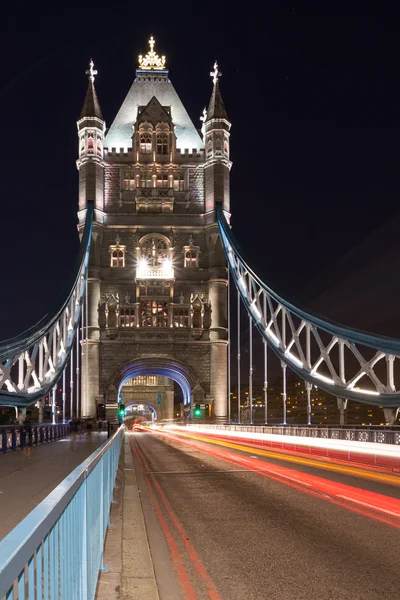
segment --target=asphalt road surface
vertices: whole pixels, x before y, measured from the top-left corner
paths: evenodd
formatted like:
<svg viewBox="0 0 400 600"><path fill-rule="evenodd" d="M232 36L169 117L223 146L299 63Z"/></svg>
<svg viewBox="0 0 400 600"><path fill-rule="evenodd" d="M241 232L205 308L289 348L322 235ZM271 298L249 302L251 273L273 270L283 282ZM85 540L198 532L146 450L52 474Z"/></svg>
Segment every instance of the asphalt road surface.
<svg viewBox="0 0 400 600"><path fill-rule="evenodd" d="M398 600L400 593L400 475L321 461L289 458L252 448L243 449L242 444L206 443L202 434L182 435L165 431L157 433L130 433L130 441L143 501L154 508L156 517L149 518L149 510L145 511L161 600L196 600ZM173 576L178 585L167 585Z"/></svg>

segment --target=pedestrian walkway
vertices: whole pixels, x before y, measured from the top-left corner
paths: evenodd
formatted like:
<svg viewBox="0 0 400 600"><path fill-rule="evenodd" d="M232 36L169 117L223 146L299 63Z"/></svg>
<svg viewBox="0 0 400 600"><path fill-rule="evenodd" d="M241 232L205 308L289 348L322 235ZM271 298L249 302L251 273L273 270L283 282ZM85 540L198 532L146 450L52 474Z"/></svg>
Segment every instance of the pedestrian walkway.
<svg viewBox="0 0 400 600"><path fill-rule="evenodd" d="M66 438L52 443L32 447L32 453L31 458L25 458L22 450L17 450L0 456L0 541L32 510L76 467L107 439L107 432L93 432Z"/></svg>

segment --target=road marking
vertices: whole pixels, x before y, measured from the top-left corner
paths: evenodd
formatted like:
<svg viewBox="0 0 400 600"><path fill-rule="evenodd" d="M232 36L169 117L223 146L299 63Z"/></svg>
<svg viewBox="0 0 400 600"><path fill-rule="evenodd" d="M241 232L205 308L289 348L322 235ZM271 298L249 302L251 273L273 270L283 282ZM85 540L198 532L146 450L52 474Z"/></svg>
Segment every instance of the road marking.
<svg viewBox="0 0 400 600"><path fill-rule="evenodd" d="M363 506L373 509L373 510L382 512L398 518L400 518L400 514L389 510L360 501L343 495L337 495L337 498L346 499L344 500L350 501Z"/></svg>

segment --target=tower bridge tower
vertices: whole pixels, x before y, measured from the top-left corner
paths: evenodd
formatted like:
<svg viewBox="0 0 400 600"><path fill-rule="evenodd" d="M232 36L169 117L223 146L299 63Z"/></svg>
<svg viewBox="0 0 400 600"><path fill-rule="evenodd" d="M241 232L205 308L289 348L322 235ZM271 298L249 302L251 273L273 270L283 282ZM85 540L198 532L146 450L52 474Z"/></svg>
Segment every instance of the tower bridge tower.
<svg viewBox="0 0 400 600"><path fill-rule="evenodd" d="M82 345L82 415L96 415L96 404L105 402L107 414L114 417L118 394L125 382L139 376L154 375L169 377L181 385L185 404L208 401L212 406L214 417L224 419L227 413L227 267L215 215L216 202L221 202L229 214L229 133L230 127L219 87L219 71L216 63L211 74L213 86L208 109L203 112L202 135L197 131L170 81L164 58L157 55L152 37L149 52L140 57L135 79L110 128L105 135L105 125L94 86L95 70L90 62L88 89L78 125L79 149L79 224L83 226L88 201L94 201L95 212L88 282L88 334ZM169 393L170 407L163 407L163 414L172 416L173 398Z"/></svg>

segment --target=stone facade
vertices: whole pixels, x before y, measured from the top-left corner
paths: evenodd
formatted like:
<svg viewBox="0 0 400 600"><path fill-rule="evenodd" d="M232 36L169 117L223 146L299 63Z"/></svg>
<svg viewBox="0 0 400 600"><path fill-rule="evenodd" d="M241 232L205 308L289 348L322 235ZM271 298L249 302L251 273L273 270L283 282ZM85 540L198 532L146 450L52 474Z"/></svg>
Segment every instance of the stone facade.
<svg viewBox="0 0 400 600"><path fill-rule="evenodd" d="M143 375L156 375L174 379L182 388L187 416L194 401L212 404L214 418L225 419L227 411L227 268L215 216L216 202L221 202L229 212L229 144L225 144L226 155L218 156L222 139L228 140L230 125L224 115L220 116L211 104L219 94L218 81L214 79L214 88L209 109L212 117L203 124L209 140L217 137L206 155L202 138L193 126L168 77L168 70L136 70L136 79L105 139L105 123L96 115L82 114L78 126L80 153L77 165L80 173L79 220L84 222L87 201L95 202L95 211L88 285L88 344L83 343L82 378L83 415L94 415L97 403L105 403L108 418L115 416L119 393L126 380ZM88 385L86 390L85 364L89 364ZM91 78L88 92L96 93ZM124 115L131 115L129 129ZM161 414L172 414L170 407ZM94 149L92 139L98 142Z"/></svg>

